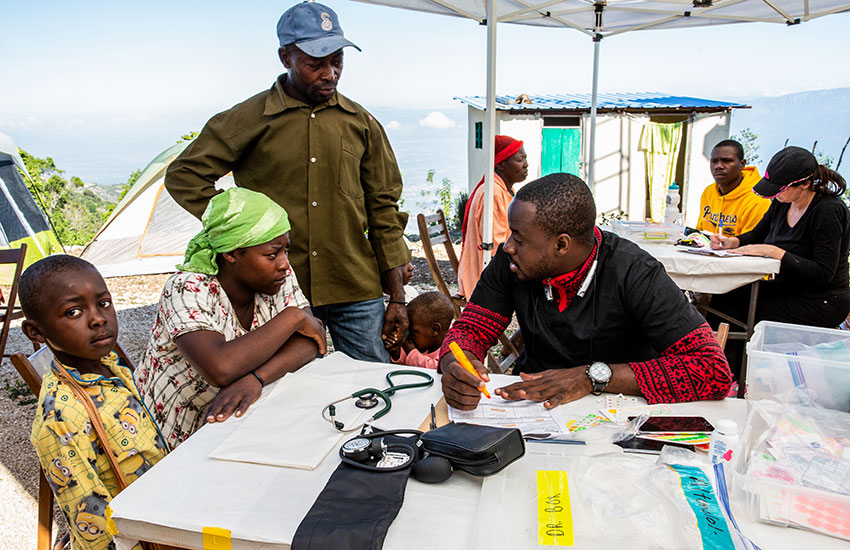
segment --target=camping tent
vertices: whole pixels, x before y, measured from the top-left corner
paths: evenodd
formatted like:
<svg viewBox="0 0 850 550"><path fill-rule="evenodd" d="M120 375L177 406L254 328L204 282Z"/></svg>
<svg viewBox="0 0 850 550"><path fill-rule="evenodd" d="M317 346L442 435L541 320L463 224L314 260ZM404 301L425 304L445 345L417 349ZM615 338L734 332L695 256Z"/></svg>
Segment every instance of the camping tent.
<svg viewBox="0 0 850 550"><path fill-rule="evenodd" d="M30 178L13 140L5 134L0 133L0 248L18 248L25 242L28 247L25 266L30 264L45 256L57 252L62 252L61 244L27 188L21 176L21 171ZM15 266L6 266L0 273L0 284L11 284Z"/></svg>
<svg viewBox="0 0 850 550"><path fill-rule="evenodd" d="M81 256L95 265L104 277L109 277L173 272L182 259L189 240L200 231L201 225L199 221L176 203L164 188L164 177L168 165L188 146L189 142L181 142L163 151L146 166L133 186L119 203ZM217 181L217 188L222 189L235 185L231 174Z"/></svg>

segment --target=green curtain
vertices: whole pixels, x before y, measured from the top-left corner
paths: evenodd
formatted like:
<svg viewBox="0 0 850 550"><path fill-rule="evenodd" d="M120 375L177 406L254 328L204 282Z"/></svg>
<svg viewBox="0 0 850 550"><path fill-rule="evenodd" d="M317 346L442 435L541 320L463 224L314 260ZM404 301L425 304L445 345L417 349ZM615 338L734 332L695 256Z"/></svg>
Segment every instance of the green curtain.
<svg viewBox="0 0 850 550"><path fill-rule="evenodd" d="M639 150L643 151L645 156L649 209L648 216L654 222L662 222L664 217L666 190L674 182L682 132L682 122L672 123L660 123L650 122L643 127L639 144Z"/></svg>

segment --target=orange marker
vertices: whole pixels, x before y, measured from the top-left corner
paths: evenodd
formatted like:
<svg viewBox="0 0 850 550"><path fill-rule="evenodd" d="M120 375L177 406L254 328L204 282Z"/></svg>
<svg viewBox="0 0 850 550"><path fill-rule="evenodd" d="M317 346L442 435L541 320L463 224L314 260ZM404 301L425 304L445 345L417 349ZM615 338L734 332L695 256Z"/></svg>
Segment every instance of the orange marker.
<svg viewBox="0 0 850 550"><path fill-rule="evenodd" d="M456 342L450 342L450 349L461 366L477 378L481 379L479 375ZM478 389L482 393L489 399L491 397L485 386L484 388L479 386Z"/></svg>

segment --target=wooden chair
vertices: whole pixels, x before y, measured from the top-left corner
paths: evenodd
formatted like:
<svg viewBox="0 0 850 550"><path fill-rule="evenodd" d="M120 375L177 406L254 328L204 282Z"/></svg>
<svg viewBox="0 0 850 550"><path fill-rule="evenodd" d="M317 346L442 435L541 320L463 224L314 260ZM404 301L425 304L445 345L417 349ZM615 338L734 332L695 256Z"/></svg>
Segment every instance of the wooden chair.
<svg viewBox="0 0 850 550"><path fill-rule="evenodd" d="M2 325L0 325L0 356L9 358L10 354L5 353L6 345L12 321L24 317L24 315L20 307L16 305L19 279L22 272L26 255L27 245L23 243L19 249L6 249L0 250L0 265L6 264L15 266L10 292L5 303L0 304L0 321L2 321Z"/></svg>
<svg viewBox="0 0 850 550"><path fill-rule="evenodd" d="M730 327L728 323L723 322L718 325L718 329L715 333L716 338L721 348L721 350L725 350L725 345L728 338Z"/></svg>
<svg viewBox="0 0 850 550"><path fill-rule="evenodd" d="M29 357L19 353L10 355L10 360L35 396L39 396L44 374L49 370L53 355L49 348L45 346L39 349ZM54 496L51 488L44 475L43 470L39 464L38 514L37 533L37 550L51 550ZM114 350L123 363L133 369L133 364L117 341Z"/></svg>
<svg viewBox="0 0 850 550"><path fill-rule="evenodd" d="M449 262L455 274L458 273L459 262L450 237L444 213L440 208L435 214L426 215L421 213L417 215L417 220L424 253L434 281L439 291L451 299L455 310L455 320L460 316L462 308L466 305L467 301L462 295L451 293L448 286L443 277L433 250L435 245L444 245ZM509 338L503 333L499 339L502 346L502 354L504 359L500 362L488 353L487 369L495 373L504 373L516 360L520 353Z"/></svg>
<svg viewBox="0 0 850 550"><path fill-rule="evenodd" d="M459 294L452 294L440 271L433 249L435 245L443 244L451 266L455 274L459 272L459 261L449 234L443 210L439 209L436 213L427 216L421 213L417 217L419 232L427 262L434 281L439 291L451 299L455 308L455 318L459 317L461 310L466 304L465 298Z"/></svg>

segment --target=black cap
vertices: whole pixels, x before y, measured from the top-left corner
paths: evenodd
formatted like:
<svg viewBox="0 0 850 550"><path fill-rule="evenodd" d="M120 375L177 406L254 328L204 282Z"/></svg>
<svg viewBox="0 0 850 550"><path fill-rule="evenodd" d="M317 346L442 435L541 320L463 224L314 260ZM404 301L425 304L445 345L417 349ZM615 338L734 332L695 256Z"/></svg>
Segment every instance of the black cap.
<svg viewBox="0 0 850 550"><path fill-rule="evenodd" d="M787 187L794 183L802 182L813 175L818 165L816 158L810 151L796 146L789 146L776 153L769 162L762 179L753 187L753 191L760 196L767 198L772 198L779 194Z"/></svg>

